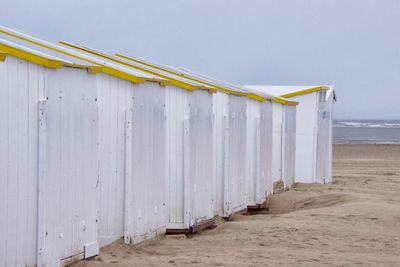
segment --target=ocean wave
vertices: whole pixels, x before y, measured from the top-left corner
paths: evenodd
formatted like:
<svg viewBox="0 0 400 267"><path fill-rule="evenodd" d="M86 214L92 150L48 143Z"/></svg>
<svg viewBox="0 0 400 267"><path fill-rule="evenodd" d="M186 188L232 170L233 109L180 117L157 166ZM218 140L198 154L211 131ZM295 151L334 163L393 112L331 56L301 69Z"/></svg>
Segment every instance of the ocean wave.
<svg viewBox="0 0 400 267"><path fill-rule="evenodd" d="M333 126L336 127L340 127L359 128L400 128L400 121L398 122L399 121L391 122L393 121L388 122L366 121L335 121Z"/></svg>
<svg viewBox="0 0 400 267"><path fill-rule="evenodd" d="M356 139L334 138L333 143L336 144L376 144L395 145L400 145L400 140L382 140L360 139Z"/></svg>

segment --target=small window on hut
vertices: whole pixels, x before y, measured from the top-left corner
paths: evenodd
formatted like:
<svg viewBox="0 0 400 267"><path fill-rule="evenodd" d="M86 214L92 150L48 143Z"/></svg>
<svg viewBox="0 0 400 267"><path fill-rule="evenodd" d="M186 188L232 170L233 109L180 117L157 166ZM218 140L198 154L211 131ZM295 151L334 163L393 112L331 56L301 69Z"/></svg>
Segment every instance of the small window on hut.
<svg viewBox="0 0 400 267"><path fill-rule="evenodd" d="M326 91L319 91L319 102L325 102L326 100Z"/></svg>

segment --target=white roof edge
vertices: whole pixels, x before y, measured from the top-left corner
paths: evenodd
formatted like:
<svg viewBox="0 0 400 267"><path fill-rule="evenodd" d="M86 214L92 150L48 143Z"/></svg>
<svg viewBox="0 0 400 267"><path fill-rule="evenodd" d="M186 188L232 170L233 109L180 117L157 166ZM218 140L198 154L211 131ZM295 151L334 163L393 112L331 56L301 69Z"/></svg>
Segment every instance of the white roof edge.
<svg viewBox="0 0 400 267"><path fill-rule="evenodd" d="M323 86L324 87L328 87L328 90L333 90L333 86L331 85L245 85L245 87L251 90L255 90L270 93L274 95L282 95L294 93L309 89L310 89Z"/></svg>

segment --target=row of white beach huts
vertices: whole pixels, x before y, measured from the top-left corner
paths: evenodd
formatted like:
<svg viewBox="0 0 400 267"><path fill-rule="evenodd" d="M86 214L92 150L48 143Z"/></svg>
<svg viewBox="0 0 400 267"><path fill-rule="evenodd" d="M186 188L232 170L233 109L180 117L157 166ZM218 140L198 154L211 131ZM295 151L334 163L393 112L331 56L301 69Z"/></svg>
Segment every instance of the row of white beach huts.
<svg viewBox="0 0 400 267"><path fill-rule="evenodd" d="M123 237L126 243L134 244L166 232L194 232L201 228L212 224L215 216L227 217L248 207L260 207L279 184L288 189L295 181L326 183L332 180L332 110L334 92L331 86L255 86L241 87L218 81L184 69L157 65L140 59L122 55L109 55L70 43L62 42L54 44L0 26L0 266L58 266L80 258L87 258L97 254L100 248Z"/></svg>

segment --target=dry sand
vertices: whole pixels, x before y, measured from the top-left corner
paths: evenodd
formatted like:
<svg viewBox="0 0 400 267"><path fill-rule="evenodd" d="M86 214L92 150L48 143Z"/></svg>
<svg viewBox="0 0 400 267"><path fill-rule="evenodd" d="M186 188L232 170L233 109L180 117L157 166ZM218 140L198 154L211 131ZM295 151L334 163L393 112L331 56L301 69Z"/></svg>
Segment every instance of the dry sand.
<svg viewBox="0 0 400 267"><path fill-rule="evenodd" d="M186 238L186 236L170 237L163 236L135 247L124 245L122 241L103 248L99 257L91 261L82 261L74 266L241 266L400 266L400 145L335 145L334 150L334 183L330 185L315 185L297 184L293 189L272 197L270 203L270 210L268 214L247 215L236 215L233 222L220 222L217 228L205 231L200 234Z"/></svg>

